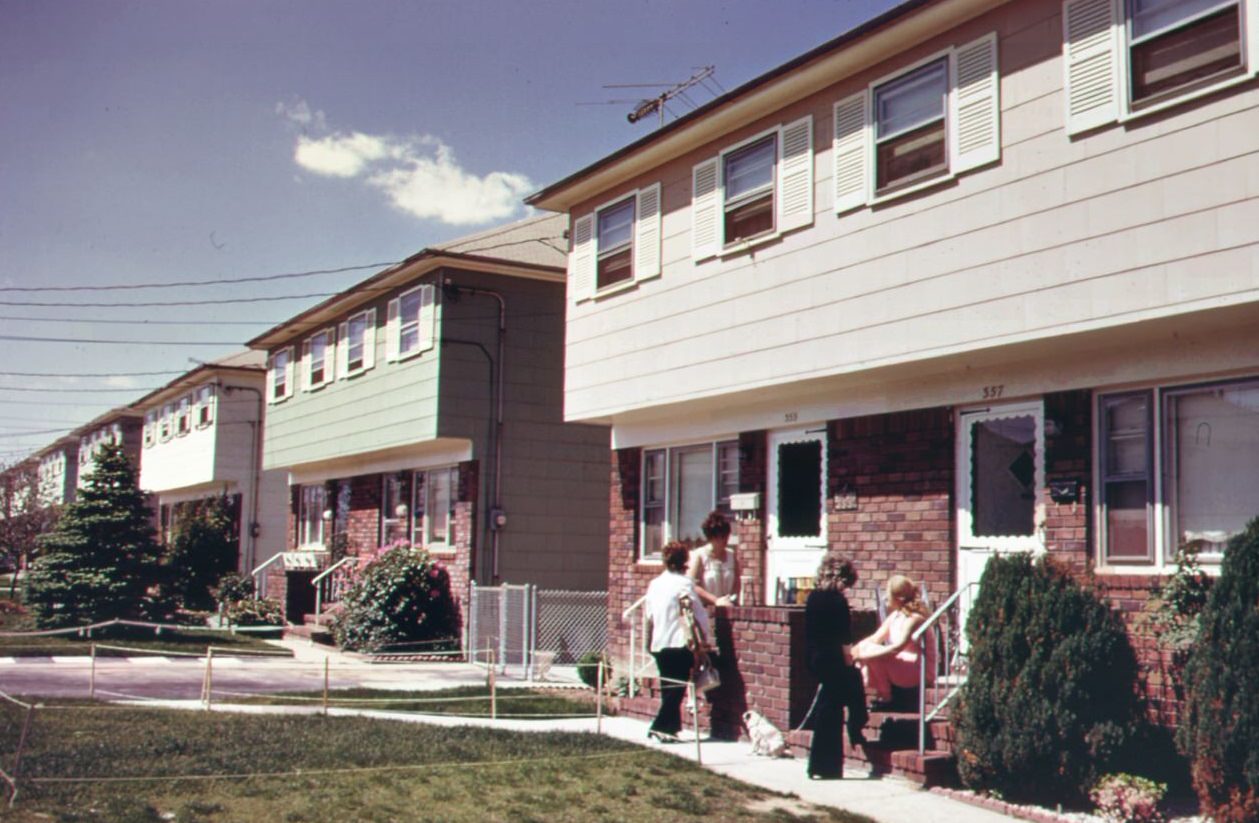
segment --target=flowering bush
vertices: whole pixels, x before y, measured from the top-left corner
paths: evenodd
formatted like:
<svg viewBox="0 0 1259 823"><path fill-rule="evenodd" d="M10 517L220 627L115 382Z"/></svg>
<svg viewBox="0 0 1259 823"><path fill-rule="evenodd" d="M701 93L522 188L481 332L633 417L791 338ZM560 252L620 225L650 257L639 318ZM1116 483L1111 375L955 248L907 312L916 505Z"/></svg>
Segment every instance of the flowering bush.
<svg viewBox="0 0 1259 823"><path fill-rule="evenodd" d="M1160 823L1165 819L1159 810L1159 805L1166 791L1166 785L1142 777L1125 774L1111 774L1102 778L1090 793L1090 798L1096 806L1100 815L1107 820L1117 823Z"/></svg>
<svg viewBox="0 0 1259 823"><path fill-rule="evenodd" d="M375 651L392 644L429 641L428 649L455 648L458 624L455 606L450 590L450 575L442 564L431 559L427 552L401 541L387 547L353 574L351 583L341 602L343 610L332 625L334 636L339 646L352 650Z"/></svg>

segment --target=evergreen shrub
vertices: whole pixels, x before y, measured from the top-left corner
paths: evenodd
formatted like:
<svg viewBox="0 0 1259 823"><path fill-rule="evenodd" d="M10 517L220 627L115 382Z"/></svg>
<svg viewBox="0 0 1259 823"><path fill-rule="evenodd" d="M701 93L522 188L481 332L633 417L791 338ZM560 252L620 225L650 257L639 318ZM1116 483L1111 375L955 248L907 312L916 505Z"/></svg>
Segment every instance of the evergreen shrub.
<svg viewBox="0 0 1259 823"><path fill-rule="evenodd" d="M208 609L214 605L213 589L225 574L235 571L239 562L238 542L234 533L236 526L230 501L218 496L182 504L181 514L171 536L167 557L171 581L175 595L183 607L189 609Z"/></svg>
<svg viewBox="0 0 1259 823"><path fill-rule="evenodd" d="M1084 589L1065 571L1042 558L1035 561L1021 553L989 560L965 630L969 646L969 672L956 717L959 775L971 789L994 791L1011 801L1083 806L1100 775L1110 772L1141 726L1141 705L1136 693L1137 667L1135 655L1119 617L1092 592Z"/></svg>
<svg viewBox="0 0 1259 823"><path fill-rule="evenodd" d="M1219 823L1236 823L1259 820L1259 518L1228 543L1220 572L1200 616L1199 634L1185 666L1185 708L1177 740L1183 753L1190 758L1192 781L1204 813Z"/></svg>
<svg viewBox="0 0 1259 823"><path fill-rule="evenodd" d="M612 679L613 671L610 660L605 653L591 650L584 653L578 660L576 664L576 672L580 680L591 689L598 687L598 668L601 661L604 665L603 675L605 688L609 685Z"/></svg>
<svg viewBox="0 0 1259 823"><path fill-rule="evenodd" d="M401 543L380 555L361 571L341 600L342 611L332 624L335 641L343 648L360 651L376 651L390 645L406 643L425 643L425 650L456 648L458 621L454 602L451 595L449 574L443 565L435 561L422 549Z"/></svg>

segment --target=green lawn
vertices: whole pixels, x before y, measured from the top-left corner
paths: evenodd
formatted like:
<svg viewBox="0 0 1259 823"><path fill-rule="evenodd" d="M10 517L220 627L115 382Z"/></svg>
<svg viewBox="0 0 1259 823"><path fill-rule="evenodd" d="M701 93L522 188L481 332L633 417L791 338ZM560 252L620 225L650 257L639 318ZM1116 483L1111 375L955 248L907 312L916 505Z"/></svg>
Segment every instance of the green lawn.
<svg viewBox="0 0 1259 823"><path fill-rule="evenodd" d="M280 653L284 651L268 644L252 634L233 634L229 632L217 631L163 629L159 635L154 629L126 626L113 626L93 631L90 638L73 634L68 635L0 637L0 656L90 655L92 643L130 647L150 652L168 652L203 653L208 646L243 651L263 651ZM37 629L27 615L15 610L15 601L8 599L7 589L0 593L0 632L29 632ZM120 655L128 652L100 649L98 655Z"/></svg>
<svg viewBox="0 0 1259 823"><path fill-rule="evenodd" d="M35 713L17 806L4 817L16 821L328 821L642 821L783 821L815 819L858 823L868 819L814 806L716 775L665 753L590 734L509 732L469 727L444 728L360 718L225 715L124 708L55 701ZM0 704L0 765L11 768L21 709ZM122 782L39 783L48 778L115 778L140 775L142 780Z"/></svg>

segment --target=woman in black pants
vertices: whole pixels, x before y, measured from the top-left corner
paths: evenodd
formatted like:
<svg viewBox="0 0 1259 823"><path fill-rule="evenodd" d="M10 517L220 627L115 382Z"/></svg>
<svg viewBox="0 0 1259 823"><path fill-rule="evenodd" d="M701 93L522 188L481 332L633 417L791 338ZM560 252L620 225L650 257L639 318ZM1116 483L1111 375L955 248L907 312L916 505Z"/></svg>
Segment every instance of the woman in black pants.
<svg viewBox="0 0 1259 823"><path fill-rule="evenodd" d="M649 584L645 602L651 650L659 671L661 686L661 705L648 733L650 738L663 742L675 742L681 727L681 706L694 663L694 656L688 644L691 640L690 633L683 619L679 596L688 596L694 606L694 619L706 637L711 637L707 613L701 605L692 580L685 573L689 552L687 544L672 541L662 549L665 570Z"/></svg>
<svg viewBox="0 0 1259 823"><path fill-rule="evenodd" d="M819 565L814 587L805 604L805 631L808 666L821 684L815 704L813 734L807 769L811 779L837 779L843 777L843 752L842 733L845 705L850 707L848 727L850 740L855 746L865 743L861 729L867 720L860 677L851 661L851 619L849 606L843 591L856 582L857 576L852 563L836 552L829 551Z"/></svg>

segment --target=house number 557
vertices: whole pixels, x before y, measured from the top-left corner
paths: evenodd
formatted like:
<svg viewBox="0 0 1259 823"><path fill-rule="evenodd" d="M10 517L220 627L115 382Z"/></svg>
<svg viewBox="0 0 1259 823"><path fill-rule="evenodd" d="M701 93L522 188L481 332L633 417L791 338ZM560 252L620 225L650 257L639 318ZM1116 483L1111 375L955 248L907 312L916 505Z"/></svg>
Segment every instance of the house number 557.
<svg viewBox="0 0 1259 823"><path fill-rule="evenodd" d="M982 395L985 400L1000 398L1003 394L1005 385L999 384L997 385L984 386L982 389Z"/></svg>

